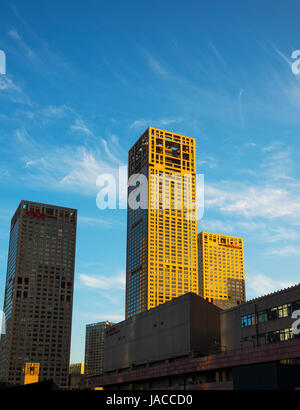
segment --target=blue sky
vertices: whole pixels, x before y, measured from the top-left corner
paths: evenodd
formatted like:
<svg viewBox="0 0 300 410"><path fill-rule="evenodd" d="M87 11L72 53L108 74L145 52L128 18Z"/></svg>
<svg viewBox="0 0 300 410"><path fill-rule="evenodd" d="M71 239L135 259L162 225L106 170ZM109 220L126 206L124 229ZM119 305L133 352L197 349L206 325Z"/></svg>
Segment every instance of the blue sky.
<svg viewBox="0 0 300 410"><path fill-rule="evenodd" d="M250 298L299 282L300 246L300 182L299 178L300 78L291 71L291 53L300 48L299 2L295 1L220 1L209 2L168 0L158 1L75 0L71 2L22 0L1 4L0 27L0 49L5 51L7 60L6 75L0 75L0 182L1 192L0 215L0 301L3 305L10 219L20 200L24 199L78 208L79 212L71 361L75 363L84 359L85 324L104 320L119 321L124 317L125 254L126 246L126 210L99 210L96 206L96 178L99 173L112 172L120 165L126 165L128 150L143 131L150 125L194 137L197 141L197 172L205 174L205 216L198 224L198 231L205 230L242 236L245 244L246 294Z"/></svg>

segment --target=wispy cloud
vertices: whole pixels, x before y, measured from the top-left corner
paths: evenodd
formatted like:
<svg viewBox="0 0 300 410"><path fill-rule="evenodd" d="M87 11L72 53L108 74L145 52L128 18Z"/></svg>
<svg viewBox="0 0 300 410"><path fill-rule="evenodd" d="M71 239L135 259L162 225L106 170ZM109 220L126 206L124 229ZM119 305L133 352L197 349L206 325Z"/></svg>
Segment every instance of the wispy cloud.
<svg viewBox="0 0 300 410"><path fill-rule="evenodd" d="M108 173L115 174L115 170L106 162L102 160L96 158L95 153L89 152L83 147L79 147L75 152L73 152L74 158L64 152L64 159L61 159L66 163L68 169L66 169L67 174L62 178L58 181L58 185L63 187L67 187L72 190L81 187L87 192L95 192L96 188L96 181L99 174Z"/></svg>
<svg viewBox="0 0 300 410"><path fill-rule="evenodd" d="M76 119L75 122L75 124L70 127L71 129L72 130L81 132L87 135L93 135L92 131L88 128L85 122L81 119Z"/></svg>
<svg viewBox="0 0 300 410"><path fill-rule="evenodd" d="M276 257L295 256L300 256L300 246L281 246L280 248L272 249L267 249L264 253L265 256Z"/></svg>
<svg viewBox="0 0 300 410"><path fill-rule="evenodd" d="M197 161L197 165L200 167L200 171L202 167L205 166L209 168L213 168L217 167L218 163L218 161L215 157L210 155L202 154L200 158Z"/></svg>
<svg viewBox="0 0 300 410"><path fill-rule="evenodd" d="M279 56L290 66L291 66L292 62L292 60L281 51L273 42L269 41L272 46L274 50L277 54Z"/></svg>
<svg viewBox="0 0 300 410"><path fill-rule="evenodd" d="M247 147L251 147L252 148L257 147L257 144L253 142L249 142L244 145Z"/></svg>
<svg viewBox="0 0 300 410"><path fill-rule="evenodd" d="M96 182L98 175L106 173L117 175L118 170L112 167L106 159L103 159L101 153L95 149L88 149L83 146L72 147L68 146L58 149L51 149L46 153L42 150L36 150L36 152L29 153L23 156L25 165L27 172L20 176L25 184L29 177L31 186L47 187L47 189L62 190L67 190L87 195L94 194L97 192Z"/></svg>
<svg viewBox="0 0 300 410"><path fill-rule="evenodd" d="M213 53L219 62L225 67L227 67L227 64L223 56L219 50L217 48L212 42L213 41L209 41L209 44Z"/></svg>
<svg viewBox="0 0 300 410"><path fill-rule="evenodd" d="M121 273L115 276L92 276L84 274L80 274L79 277L82 284L87 287L95 289L124 289L125 287L125 278L126 276L124 272L121 272Z"/></svg>
<svg viewBox="0 0 300 410"><path fill-rule="evenodd" d="M3 178L8 177L9 175L9 171L4 169L0 169L0 179Z"/></svg>
<svg viewBox="0 0 300 410"><path fill-rule="evenodd" d="M0 97L4 97L15 103L31 106L32 106L32 103L30 99L26 94L21 87L14 83L13 79L8 75L0 75Z"/></svg>
<svg viewBox="0 0 300 410"><path fill-rule="evenodd" d="M118 221L114 220L106 220L108 219L89 217L79 216L78 218L79 222L81 222L87 225L94 226L106 226L110 227L117 226L119 227L124 225L124 224Z"/></svg>
<svg viewBox="0 0 300 410"><path fill-rule="evenodd" d="M241 124L244 128L245 123L244 118L243 105L243 101L244 89L240 89L239 94L238 100L239 104L239 111Z"/></svg>
<svg viewBox="0 0 300 410"><path fill-rule="evenodd" d="M43 62L37 54L29 47L21 36L15 29L10 29L7 34L10 38L15 41L15 42L24 55L25 58L29 60L33 64L41 69L43 68L44 64Z"/></svg>
<svg viewBox="0 0 300 410"><path fill-rule="evenodd" d="M78 312L74 311L74 316L79 317L86 319L86 321L90 323L95 322L95 323L105 321L109 321L113 323L118 323L124 320L125 318L125 314L118 314L110 312L104 313L98 313L92 312L88 313Z"/></svg>
<svg viewBox="0 0 300 410"><path fill-rule="evenodd" d="M281 143L274 143L271 145L263 148L262 152L267 152L268 156L264 160L261 166L264 172L264 175L267 176L275 181L277 181L281 179L286 180L292 180L293 178L289 175L292 167L291 150L288 148L284 149Z"/></svg>
<svg viewBox="0 0 300 410"><path fill-rule="evenodd" d="M50 104L44 107L32 106L28 109L20 108L15 111L14 122L20 125L8 139L10 148L14 150L14 161L19 159L22 172L18 172L15 166L10 173L9 165L7 169L16 184L21 183L25 185L30 182L30 186L60 191L65 190L86 195L96 195L98 189L96 185L97 177L102 174L110 174L118 176L118 165L123 164L126 150L120 143L117 136L105 130L105 136L99 136L92 130L93 123L85 119L69 105L64 104L58 105ZM12 95L16 100L16 96L26 97L20 88L15 85L9 76L0 76L0 95L8 90L13 91ZM58 148L57 141L58 131L66 136L64 145L60 142ZM71 136L70 131L77 134L76 142ZM2 151L9 152L9 148L2 147ZM4 117L5 121L10 122L10 117Z"/></svg>
<svg viewBox="0 0 300 410"><path fill-rule="evenodd" d="M181 123L184 119L180 117L178 118L166 118L158 119L154 120L138 119L134 121L130 124L129 128L134 129L145 129L149 127L149 126L164 127L173 124L177 123Z"/></svg>
<svg viewBox="0 0 300 410"><path fill-rule="evenodd" d="M21 57L23 61L28 61L32 67L43 73L51 73L52 77L56 72L64 72L69 75L74 73L74 68L70 62L56 52L51 50L47 42L33 31L32 27L27 23L20 13L15 5L11 5L11 9L21 24L22 29L22 33L14 28L10 28L7 33L9 38L15 43L16 47L13 51ZM28 44L30 43L35 44L31 46ZM27 41L23 38L28 37Z"/></svg>
<svg viewBox="0 0 300 410"><path fill-rule="evenodd" d="M229 214L234 214L246 217L259 217L270 218L289 217L300 222L300 194L291 192L287 189L270 186L246 186L242 184L238 184L227 182L214 185L206 185L205 190L206 199L205 206L209 208L211 207L218 208L222 213Z"/></svg>
<svg viewBox="0 0 300 410"><path fill-rule="evenodd" d="M238 221L237 224L241 230L242 229L245 232L251 232L264 229L264 227L261 222L256 222L251 220L248 220L244 221Z"/></svg>
<svg viewBox="0 0 300 410"><path fill-rule="evenodd" d="M300 198L299 181L293 176L294 168L294 162L292 156L292 148L286 148L281 142L274 142L261 149L261 159L256 167L256 171L249 170L249 174L256 179L254 183L245 183L230 181L224 181L212 184L206 184L205 189L205 208L214 208L227 215L234 214L248 218L253 218L258 217L270 219L277 218L287 218L295 223L300 223ZM263 170L258 173L257 169ZM246 169L240 171L246 172Z"/></svg>
<svg viewBox="0 0 300 410"><path fill-rule="evenodd" d="M149 67L153 73L159 76L163 76L164 77L168 76L168 72L167 71L162 65L154 56L149 54L150 53L145 52L145 54L148 64Z"/></svg>
<svg viewBox="0 0 300 410"><path fill-rule="evenodd" d="M16 118L23 121L24 124L26 120L36 120L41 124L46 125L50 121L56 120L64 118L72 118L77 115L71 107L63 104L59 106L51 105L45 106L47 107L37 108L36 107L29 109L16 109Z"/></svg>
<svg viewBox="0 0 300 410"><path fill-rule="evenodd" d="M274 279L262 274L257 274L252 276L248 275L247 282L247 288L249 292L247 299L252 298L259 297L270 293L295 285L295 283L288 281L278 280Z"/></svg>
<svg viewBox="0 0 300 410"><path fill-rule="evenodd" d="M130 127L128 128L135 129L145 128L149 126L150 126L151 122L152 121L148 121L144 119L138 119L131 123Z"/></svg>
<svg viewBox="0 0 300 410"><path fill-rule="evenodd" d="M207 219L201 220L198 223L198 231L206 231L211 232L222 233L220 232L231 234L233 231L233 226L231 223L222 221L223 220L217 220L211 219L205 218Z"/></svg>
<svg viewBox="0 0 300 410"><path fill-rule="evenodd" d="M120 160L114 155L109 147L108 143L104 138L100 138L101 141L104 147L105 152L110 159L115 163L120 164Z"/></svg>
<svg viewBox="0 0 300 410"><path fill-rule="evenodd" d="M270 229L266 236L266 241L270 243L279 241L283 241L288 240L288 241L295 240L299 239L300 235L300 233L297 231L293 229L285 227L276 227Z"/></svg>

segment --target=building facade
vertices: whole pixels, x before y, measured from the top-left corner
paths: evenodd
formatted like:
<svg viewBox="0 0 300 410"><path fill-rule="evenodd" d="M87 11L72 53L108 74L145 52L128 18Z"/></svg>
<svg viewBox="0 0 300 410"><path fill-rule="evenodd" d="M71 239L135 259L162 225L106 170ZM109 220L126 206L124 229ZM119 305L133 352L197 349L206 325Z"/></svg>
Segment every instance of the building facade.
<svg viewBox="0 0 300 410"><path fill-rule="evenodd" d="M220 342L220 309L194 293L188 293L159 306L117 324L106 330L104 348L104 372L127 369L136 366L150 364L164 360L214 353L219 350Z"/></svg>
<svg viewBox="0 0 300 410"><path fill-rule="evenodd" d="M84 372L84 363L74 363L69 365L69 386L67 386L71 389L81 389L84 385L84 381L85 377Z"/></svg>
<svg viewBox="0 0 300 410"><path fill-rule="evenodd" d="M65 386L68 382L73 295L75 253L76 241L77 210L27 201L21 201L11 223L4 305L4 310L6 321L6 334L1 336L0 347L0 358L1 362L0 379L6 382L16 384L24 384L24 372L28 363L39 363L39 381L51 379L58 385Z"/></svg>
<svg viewBox="0 0 300 410"><path fill-rule="evenodd" d="M106 329L114 324L110 322L106 321L93 324L86 325L86 330L85 353L85 374L90 375L95 374L99 374L103 373L104 359L104 337Z"/></svg>
<svg viewBox="0 0 300 410"><path fill-rule="evenodd" d="M206 232L201 232L198 236L198 247L199 291L200 296L223 309L226 309L244 303L246 299L245 288L244 256L243 239L231 236Z"/></svg>
<svg viewBox="0 0 300 410"><path fill-rule="evenodd" d="M135 196L140 203L140 207L132 208L129 201L127 217L127 257L126 280L126 318L130 317L155 307L185 293L190 292L198 293L197 234L196 201L196 162L195 139L150 127L145 132L129 151L129 165L128 169L129 185L128 195L129 199ZM147 182L140 178L136 175L142 175Z"/></svg>
<svg viewBox="0 0 300 410"><path fill-rule="evenodd" d="M69 375L83 375L84 373L84 363L72 363L74 364L70 364L69 369Z"/></svg>
<svg viewBox="0 0 300 410"><path fill-rule="evenodd" d="M293 334L292 323L297 319L292 319L292 313L298 311L300 316L300 286L298 285L254 299L233 308L227 310L221 313L220 321L221 331L221 343L225 350L233 350L272 344L276 342L285 341L295 339L297 335Z"/></svg>
<svg viewBox="0 0 300 410"><path fill-rule="evenodd" d="M106 355L107 371L100 377L90 377L86 381L88 387L103 386L104 390L131 389L205 389L300 389L300 321L296 327L295 322L300 316L300 284L247 302L227 310L223 310L193 294L186 295L172 301L117 325L108 336L108 351L111 347L111 355L116 355L115 346L122 352L123 356L113 357ZM218 350L211 350L214 340L221 340ZM189 320L188 299L190 297L190 311L195 316ZM147 338L151 338L151 343L147 344Z"/></svg>

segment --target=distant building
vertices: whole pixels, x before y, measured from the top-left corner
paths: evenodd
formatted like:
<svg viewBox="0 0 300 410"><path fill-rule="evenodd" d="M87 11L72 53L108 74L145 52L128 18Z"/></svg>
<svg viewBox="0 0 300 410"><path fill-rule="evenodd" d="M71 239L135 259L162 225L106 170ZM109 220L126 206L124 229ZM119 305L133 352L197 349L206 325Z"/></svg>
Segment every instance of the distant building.
<svg viewBox="0 0 300 410"><path fill-rule="evenodd" d="M70 364L69 369L69 387L72 389L81 389L84 385L84 377L85 379L84 372L84 363L76 363L74 364Z"/></svg>
<svg viewBox="0 0 300 410"><path fill-rule="evenodd" d="M75 253L76 239L77 210L56 206L22 200L11 221L4 305L4 310L6 321L6 334L1 336L0 349L0 380L14 384L24 384L24 370L34 368L29 364L39 365L39 381L53 379L58 386L66 386L68 381L73 295Z"/></svg>
<svg viewBox="0 0 300 410"><path fill-rule="evenodd" d="M79 375L84 374L84 363L76 363L74 364L70 364L69 369L69 375Z"/></svg>
<svg viewBox="0 0 300 410"><path fill-rule="evenodd" d="M104 355L104 338L105 330L114 324L106 321L93 324L86 325L86 330L85 353L85 361L84 365L85 369L85 374L89 375L94 374L99 374L103 373Z"/></svg>
<svg viewBox="0 0 300 410"><path fill-rule="evenodd" d="M103 386L105 390L132 389L262 389L300 389L300 335L292 330L295 326L295 318L292 313L300 310L300 284L247 302L224 311L195 294L187 294L116 325L106 332L105 343L105 373L101 376L91 376L85 382L90 386Z"/></svg>
<svg viewBox="0 0 300 410"><path fill-rule="evenodd" d="M139 181L128 189L128 195L134 195L134 190L139 190L140 183L147 193L146 204L142 203L141 193L135 195L140 197L141 207L133 210L128 203L127 226L127 258L126 281L126 319L153 308L172 299L189 292L198 293L197 234L196 201L196 148L195 139L155 128L149 127L129 151L128 163L128 178L138 174L147 178L147 187Z"/></svg>
<svg viewBox="0 0 300 410"><path fill-rule="evenodd" d="M243 240L242 238L226 235L207 232L202 232L198 234L198 260L199 282L199 295L205 299L223 309L226 309L240 304L246 301L245 288L244 255Z"/></svg>

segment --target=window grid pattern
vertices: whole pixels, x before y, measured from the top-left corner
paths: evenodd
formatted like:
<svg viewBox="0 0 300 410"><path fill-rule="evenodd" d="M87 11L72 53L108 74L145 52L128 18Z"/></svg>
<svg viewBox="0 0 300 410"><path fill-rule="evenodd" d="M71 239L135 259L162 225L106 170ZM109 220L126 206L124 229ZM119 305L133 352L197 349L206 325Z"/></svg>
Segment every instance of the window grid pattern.
<svg viewBox="0 0 300 410"><path fill-rule="evenodd" d="M22 383L24 378L24 369L27 363L40 363L39 381L53 379L58 385L65 386L68 381L72 312L77 210L30 202L22 201L12 220L11 241L15 236L14 231L17 220L19 225L17 241L13 248L10 247L8 261L15 259L15 246L17 249L15 267L15 273L11 281L11 263L8 262L7 279L7 289L12 286L12 301L6 296L4 303L4 312L11 308L11 322L5 337L1 341L1 348L7 353L3 356L1 379L11 383Z"/></svg>
<svg viewBox="0 0 300 410"><path fill-rule="evenodd" d="M267 309L246 315L241 316L241 324L242 328L275 320L291 316L293 311L300 310L300 301L296 301L294 302L277 306Z"/></svg>
<svg viewBox="0 0 300 410"><path fill-rule="evenodd" d="M148 189L148 210L134 210L128 209L127 246L126 310L126 318L130 316L155 307L185 293L190 292L198 293L197 234L196 210L195 139L150 127L129 152L129 176L140 171L149 178Z"/></svg>
<svg viewBox="0 0 300 410"><path fill-rule="evenodd" d="M237 237L206 232L202 232L198 235L199 273L199 295L223 309L230 308L242 303L246 301L245 288L244 257L243 239Z"/></svg>

